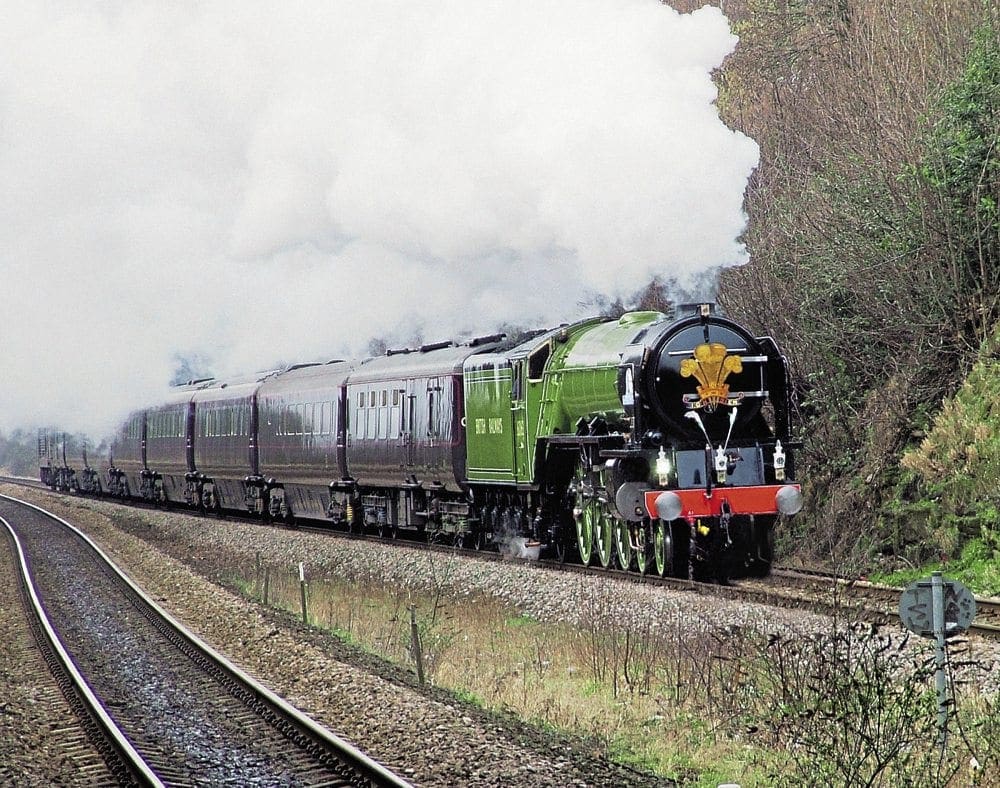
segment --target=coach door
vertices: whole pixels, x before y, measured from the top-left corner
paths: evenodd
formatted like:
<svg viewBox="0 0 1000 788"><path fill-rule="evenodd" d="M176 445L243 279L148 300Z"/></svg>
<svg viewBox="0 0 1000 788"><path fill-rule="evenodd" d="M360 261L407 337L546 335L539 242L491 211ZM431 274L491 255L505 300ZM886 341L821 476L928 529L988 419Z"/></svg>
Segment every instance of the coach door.
<svg viewBox="0 0 1000 788"><path fill-rule="evenodd" d="M517 360L512 363L511 413L512 417L513 467L514 478L516 482L532 482L533 471L527 439L527 396L525 368L525 360Z"/></svg>
<svg viewBox="0 0 1000 788"><path fill-rule="evenodd" d="M415 425L416 398L414 391L414 381L412 379L403 381L403 385L400 390L401 405L400 424L400 439L402 443L407 467L413 467L415 459L415 446L416 440Z"/></svg>

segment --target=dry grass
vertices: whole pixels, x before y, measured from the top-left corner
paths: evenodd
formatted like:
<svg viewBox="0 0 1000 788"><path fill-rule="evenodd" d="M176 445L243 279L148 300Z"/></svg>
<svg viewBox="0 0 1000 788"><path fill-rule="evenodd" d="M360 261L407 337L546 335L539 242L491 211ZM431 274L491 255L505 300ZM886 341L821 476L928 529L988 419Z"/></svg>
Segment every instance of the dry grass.
<svg viewBox="0 0 1000 788"><path fill-rule="evenodd" d="M714 697L719 702L743 671L731 660L715 659L710 671L703 667L718 655L720 640L677 631L666 642L618 634L598 608L589 612L604 623L587 630L533 620L486 596L457 601L372 585L359 586L332 576L308 577L308 623L337 633L342 639L393 662L412 667L410 608L415 608L426 680L484 708L508 712L542 727L589 739L596 751L620 761L692 784L713 785L733 779L745 786L773 784L773 776L758 775L760 765L781 762L766 752L747 753L747 745L703 720ZM238 569L235 580L245 593L262 600L266 573L269 603L300 616L300 587L295 571L254 566Z"/></svg>
<svg viewBox="0 0 1000 788"><path fill-rule="evenodd" d="M605 601L596 597L585 604L586 628L539 622L486 597L456 599L369 584L354 584L332 576L310 576L308 589L310 624L336 632L343 639L401 665L412 666L410 610L414 610L427 680L487 709L507 711L543 727L585 737L599 753L690 785L714 786L729 781L746 786L795 785L806 773L822 773L836 781L868 774L874 767L865 758L847 759L847 748L835 744L847 735L858 735L862 751L867 731L833 724L823 709L840 708L862 720L877 712L898 715L901 721L874 746L882 751L904 745L892 764L881 766L884 779L908 779L913 785L943 785L974 752L985 760L978 743L954 737L952 750L942 762L933 753L933 712L927 713L926 691L903 686L898 693L886 692L886 684L904 668L884 637L858 641L849 658L867 673L840 683L829 678L843 675L844 632L832 634L827 642L775 638L752 632L697 633L680 624L664 635L621 633ZM267 573L269 602L300 614L300 590L296 572L252 566L237 570L236 581L246 593L261 599ZM966 720L981 720L995 714L989 705L971 698L965 703Z"/></svg>

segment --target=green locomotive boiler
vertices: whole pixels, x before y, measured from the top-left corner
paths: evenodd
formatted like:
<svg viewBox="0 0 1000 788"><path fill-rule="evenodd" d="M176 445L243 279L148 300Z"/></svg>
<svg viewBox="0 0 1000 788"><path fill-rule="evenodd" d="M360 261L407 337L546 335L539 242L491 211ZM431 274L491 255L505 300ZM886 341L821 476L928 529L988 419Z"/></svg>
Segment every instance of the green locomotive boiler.
<svg viewBox="0 0 1000 788"><path fill-rule="evenodd" d="M780 515L792 515L801 508L801 490L793 479L786 362L771 338L756 338L736 323L713 314L711 305L699 305L694 314L672 321L659 312L632 312L616 320L589 320L538 335L513 348L469 356L464 365L467 483L477 520L472 527L498 543L524 534L527 549L550 547L561 556L576 554L581 561L657 574L723 580L736 573L766 574L770 567L774 524Z"/></svg>

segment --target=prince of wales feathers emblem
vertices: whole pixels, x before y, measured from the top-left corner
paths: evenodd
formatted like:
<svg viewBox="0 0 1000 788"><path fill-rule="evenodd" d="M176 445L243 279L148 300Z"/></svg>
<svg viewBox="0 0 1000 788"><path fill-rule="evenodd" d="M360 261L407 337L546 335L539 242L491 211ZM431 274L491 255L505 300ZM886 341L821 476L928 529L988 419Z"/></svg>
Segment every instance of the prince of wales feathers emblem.
<svg viewBox="0 0 1000 788"><path fill-rule="evenodd" d="M742 369L742 362L739 356L728 355L726 346L720 343L705 343L697 346L693 352L693 357L682 361L680 367L680 375L685 378L694 376L700 384L697 388L697 395L690 394L684 395L683 399L688 408L697 409L703 408L710 413L720 404L737 405L742 398L742 394L730 398L729 393L729 386L725 381L731 373L740 373Z"/></svg>

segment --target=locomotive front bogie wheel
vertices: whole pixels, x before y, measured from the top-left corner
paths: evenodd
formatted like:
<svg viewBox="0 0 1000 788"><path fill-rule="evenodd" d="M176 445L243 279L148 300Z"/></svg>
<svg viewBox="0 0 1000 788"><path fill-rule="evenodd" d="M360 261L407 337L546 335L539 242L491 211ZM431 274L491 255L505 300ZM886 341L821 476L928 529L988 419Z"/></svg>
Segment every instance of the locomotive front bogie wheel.
<svg viewBox="0 0 1000 788"><path fill-rule="evenodd" d="M653 561L657 574L661 577L668 577L673 576L674 564L674 550L672 525L658 518L654 527L653 544Z"/></svg>
<svg viewBox="0 0 1000 788"><path fill-rule="evenodd" d="M774 537L773 522L765 518L761 518L754 521L750 527L751 535L751 557L748 568L750 575L754 577L766 577L770 574L774 551Z"/></svg>
<svg viewBox="0 0 1000 788"><path fill-rule="evenodd" d="M593 552L596 512L593 505L594 501L592 491L580 475L574 480L573 491L574 518L575 522L577 548L581 563L585 566L590 566Z"/></svg>
<svg viewBox="0 0 1000 788"><path fill-rule="evenodd" d="M560 563L565 563L567 557L568 551L567 545L564 537L561 532L554 541L555 555Z"/></svg>

